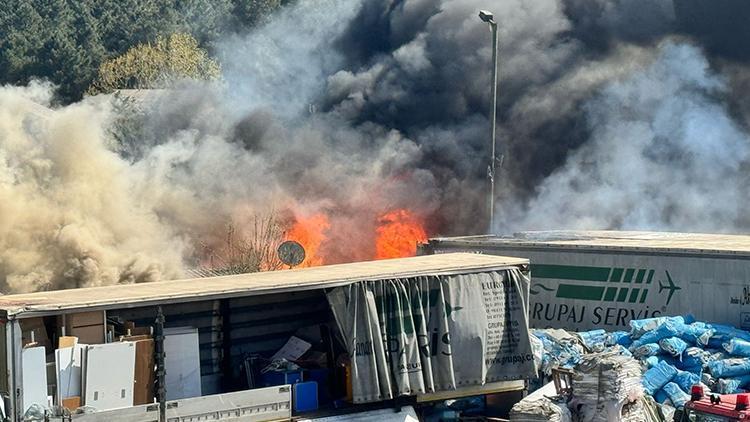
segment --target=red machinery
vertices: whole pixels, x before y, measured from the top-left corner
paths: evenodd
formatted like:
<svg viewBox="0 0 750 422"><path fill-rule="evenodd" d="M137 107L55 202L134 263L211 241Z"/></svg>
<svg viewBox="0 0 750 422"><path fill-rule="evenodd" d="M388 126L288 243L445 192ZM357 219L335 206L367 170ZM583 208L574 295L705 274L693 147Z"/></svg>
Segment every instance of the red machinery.
<svg viewBox="0 0 750 422"><path fill-rule="evenodd" d="M750 394L732 394L728 395L704 394L702 386L697 385L692 387L691 396L691 400L686 403L680 422L719 422L742 421L750 421Z"/></svg>

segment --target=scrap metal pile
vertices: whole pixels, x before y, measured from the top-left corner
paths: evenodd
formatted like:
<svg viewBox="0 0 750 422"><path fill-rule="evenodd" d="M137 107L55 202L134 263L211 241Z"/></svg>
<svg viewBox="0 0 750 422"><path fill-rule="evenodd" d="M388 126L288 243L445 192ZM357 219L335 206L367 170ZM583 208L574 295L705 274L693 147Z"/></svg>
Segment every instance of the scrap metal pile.
<svg viewBox="0 0 750 422"><path fill-rule="evenodd" d="M574 412L573 418L580 421L633 420L658 420L674 412L674 408L681 408L689 398L692 385L702 384L706 390L722 394L740 393L750 389L750 333L727 325L700 322L691 317L677 316L630 321L630 331L607 332L603 330L575 333L557 329L533 330L532 341L540 371L540 379L549 379L554 368L574 370L573 395L567 404ZM649 403L659 403L660 416L645 416L654 414ZM528 402L519 408L530 408ZM516 417L518 421L528 419Z"/></svg>

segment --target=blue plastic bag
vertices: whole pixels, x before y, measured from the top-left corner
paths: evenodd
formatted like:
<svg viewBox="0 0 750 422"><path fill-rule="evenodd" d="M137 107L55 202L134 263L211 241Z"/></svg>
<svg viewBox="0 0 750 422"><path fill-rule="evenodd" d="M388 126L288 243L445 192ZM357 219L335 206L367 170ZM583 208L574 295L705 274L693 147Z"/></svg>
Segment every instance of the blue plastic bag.
<svg viewBox="0 0 750 422"><path fill-rule="evenodd" d="M678 372L672 380L672 382L678 385L684 392L689 393L693 385L700 383L701 379L699 375L685 371L678 370Z"/></svg>
<svg viewBox="0 0 750 422"><path fill-rule="evenodd" d="M649 369L643 374L642 383L644 390L647 394L652 395L673 379L677 374L677 369L673 366L661 360L657 365Z"/></svg>
<svg viewBox="0 0 750 422"><path fill-rule="evenodd" d="M682 355L683 352L687 349L688 345L685 341L678 337L669 337L671 338L666 338L659 341L661 349L673 356L677 357Z"/></svg>
<svg viewBox="0 0 750 422"><path fill-rule="evenodd" d="M693 368L697 367L704 368L708 364L711 359L711 353L704 350L696 347L688 347L684 352L682 356L682 369L687 368Z"/></svg>
<svg viewBox="0 0 750 422"><path fill-rule="evenodd" d="M606 330L601 329L584 332L577 333L577 334L584 346L589 350L593 352L599 352L603 351L606 345L607 337Z"/></svg>
<svg viewBox="0 0 750 422"><path fill-rule="evenodd" d="M629 324L631 328L630 334L633 339L638 339L646 333L654 330L665 322L670 321L682 324L686 324L685 318L681 316L675 317L660 317L638 320L631 320Z"/></svg>
<svg viewBox="0 0 750 422"><path fill-rule="evenodd" d="M661 348L659 344L655 343L651 343L636 347L631 349L631 353L635 358L640 359L647 357L654 356L661 352Z"/></svg>
<svg viewBox="0 0 750 422"><path fill-rule="evenodd" d="M733 378L719 379L717 383L717 389L720 394L737 394L742 387L746 387L750 382L750 375L746 375L739 377Z"/></svg>
<svg viewBox="0 0 750 422"><path fill-rule="evenodd" d="M653 396L655 401L660 404L664 404L669 398L669 396L663 389L659 389Z"/></svg>
<svg viewBox="0 0 750 422"><path fill-rule="evenodd" d="M736 338L750 342L750 333L747 332L728 325L720 324L711 324L708 326L715 331L709 341L708 346L712 348L722 349L724 343L728 343L731 339Z"/></svg>
<svg viewBox="0 0 750 422"><path fill-rule="evenodd" d="M732 358L730 359L726 359L709 362L708 367L712 375L717 378L726 378L737 377L750 374L750 358Z"/></svg>
<svg viewBox="0 0 750 422"><path fill-rule="evenodd" d="M701 322L695 322L685 326L684 331L679 334L679 337L687 342L698 346L705 347L709 342L711 337L715 334L715 330L711 328L706 324Z"/></svg>
<svg viewBox="0 0 750 422"><path fill-rule="evenodd" d="M682 408L687 401L690 400L690 396L680 388L677 384L671 382L666 384L663 388L664 392L668 395L670 400L677 409Z"/></svg>
<svg viewBox="0 0 750 422"><path fill-rule="evenodd" d="M724 343L723 346L724 348L730 355L735 356L750 357L750 342L741 339L735 338L731 338L728 343Z"/></svg>
<svg viewBox="0 0 750 422"><path fill-rule="evenodd" d="M624 331L617 331L608 334L606 340L607 346L611 346L620 345L625 347L629 347L633 341L629 333Z"/></svg>
<svg viewBox="0 0 750 422"><path fill-rule="evenodd" d="M675 321L667 320L653 330L644 333L641 337L634 341L631 347L638 347L645 344L656 343L663 339L673 337L677 337L684 329L686 325Z"/></svg>

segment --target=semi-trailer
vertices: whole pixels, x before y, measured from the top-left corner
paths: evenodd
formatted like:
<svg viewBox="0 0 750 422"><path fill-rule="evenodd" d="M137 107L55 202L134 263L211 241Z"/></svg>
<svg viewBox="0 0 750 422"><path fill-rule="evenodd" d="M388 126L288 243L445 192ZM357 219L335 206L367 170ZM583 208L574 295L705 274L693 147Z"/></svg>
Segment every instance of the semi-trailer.
<svg viewBox="0 0 750 422"><path fill-rule="evenodd" d="M420 254L467 252L528 258L531 262L530 323L533 328L561 328L578 331L600 328L611 330L626 329L630 320L660 316L693 314L698 320L729 324L750 330L750 236L713 234L617 231L539 231L500 236L471 236L434 238L419 247Z"/></svg>

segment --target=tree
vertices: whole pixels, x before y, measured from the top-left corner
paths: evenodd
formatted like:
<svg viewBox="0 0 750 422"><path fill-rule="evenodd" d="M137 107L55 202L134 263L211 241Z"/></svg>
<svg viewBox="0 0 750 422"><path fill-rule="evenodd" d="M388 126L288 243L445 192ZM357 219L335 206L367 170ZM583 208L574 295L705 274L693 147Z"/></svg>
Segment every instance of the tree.
<svg viewBox="0 0 750 422"><path fill-rule="evenodd" d="M69 2L65 0L32 1L10 0L0 6L0 78L2 82L16 84L26 84L32 78L46 78L60 85L59 95L66 101L77 100L95 74L99 62L103 57L105 52L97 33L96 24L85 1Z"/></svg>
<svg viewBox="0 0 750 422"><path fill-rule="evenodd" d="M108 93L118 89L141 89L164 88L170 87L174 82L183 79L208 80L218 79L220 75L220 68L219 63L209 57L207 52L199 47L198 42L191 35L183 33L176 33L166 37L160 36L152 43L140 44L130 49L123 55L106 61L101 64L97 77L88 90L89 94Z"/></svg>
<svg viewBox="0 0 750 422"><path fill-rule="evenodd" d="M272 271L281 269L283 265L277 253L277 249L284 239L284 230L276 212L271 212L265 215L256 214L249 220L243 222L244 231L238 234L236 222L230 223L227 227L225 242L211 246L204 244L201 259L203 263L199 269L215 275L237 274L264 271Z"/></svg>
<svg viewBox="0 0 750 422"><path fill-rule="evenodd" d="M280 8L284 2L280 0L235 0L234 15L238 25L241 28L248 28L253 27L261 23L266 19L274 12Z"/></svg>

